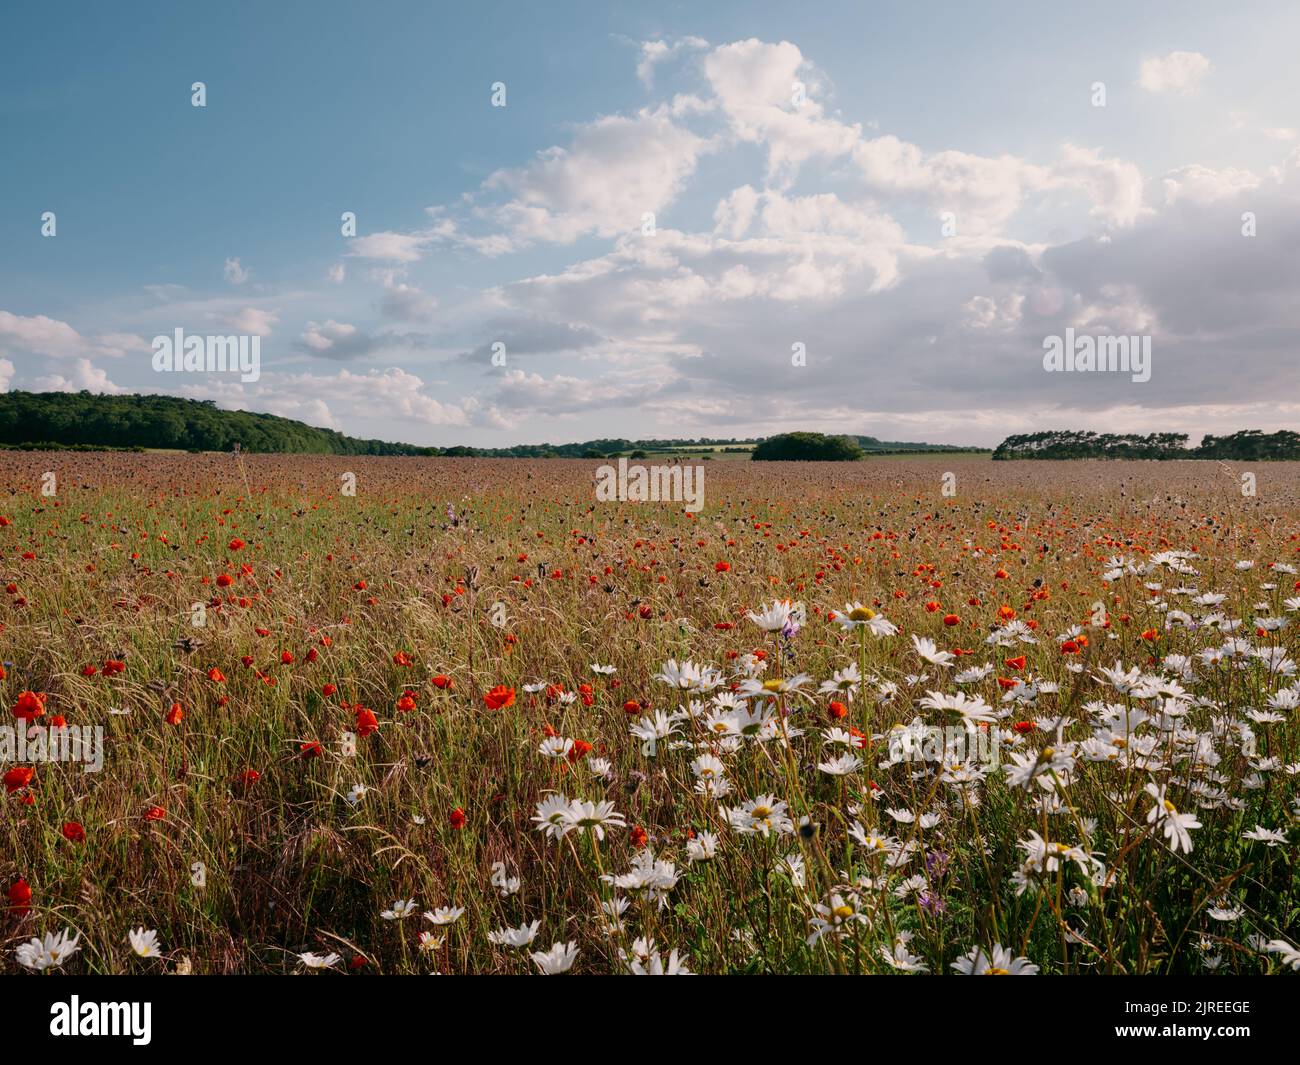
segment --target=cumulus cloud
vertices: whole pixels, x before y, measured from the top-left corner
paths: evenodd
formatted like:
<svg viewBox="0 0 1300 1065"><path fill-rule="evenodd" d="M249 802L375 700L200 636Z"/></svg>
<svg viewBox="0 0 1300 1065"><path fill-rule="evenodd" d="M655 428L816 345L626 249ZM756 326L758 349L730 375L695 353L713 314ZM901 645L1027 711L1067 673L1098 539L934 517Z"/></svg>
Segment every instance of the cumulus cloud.
<svg viewBox="0 0 1300 1065"><path fill-rule="evenodd" d="M689 36L670 41L666 40L653 40L640 42L640 55L636 69L637 77L647 89L653 87L655 67L683 53L708 48L708 42L699 37Z"/></svg>
<svg viewBox="0 0 1300 1065"><path fill-rule="evenodd" d="M492 212L497 223L516 241L566 244L589 234L607 238L642 227L645 215L658 213L671 204L695 169L699 158L709 143L675 121L668 110L660 108L629 116L615 115L601 117L580 127L569 147L550 147L522 168L496 171L488 180L487 188L505 191L511 198Z"/></svg>
<svg viewBox="0 0 1300 1065"><path fill-rule="evenodd" d="M449 401L436 397L422 378L402 368L391 366L356 372L343 367L334 374L266 372L257 383L241 383L236 380L215 381L210 378L181 387L181 393L191 398L209 399L226 408L262 410L318 426L337 429L375 419L387 424L398 422L408 423L408 435L412 428L467 428L473 425L501 425L499 412L477 400Z"/></svg>
<svg viewBox="0 0 1300 1065"><path fill-rule="evenodd" d="M143 340L134 334L118 332L99 333L88 337L81 334L68 323L42 315L22 316L0 310L0 352L22 352L57 359L63 359L81 356L92 358L119 358L131 351L148 349Z"/></svg>
<svg viewBox="0 0 1300 1065"><path fill-rule="evenodd" d="M105 370L96 366L88 358L78 358L67 374L54 374L39 376L32 382L32 390L40 392L50 391L71 392L86 390L98 394L114 394L126 391L110 381Z"/></svg>
<svg viewBox="0 0 1300 1065"><path fill-rule="evenodd" d="M251 271L243 267L239 258L227 258L224 263L223 274L226 281L234 285L241 285L247 282L251 276Z"/></svg>
<svg viewBox="0 0 1300 1065"><path fill-rule="evenodd" d="M1138 83L1141 88L1154 93L1170 93L1189 95L1195 92L1203 77L1212 69L1210 61L1198 52L1174 51L1165 55L1144 59L1140 66Z"/></svg>
<svg viewBox="0 0 1300 1065"><path fill-rule="evenodd" d="M277 312L254 307L245 307L226 318L226 325L236 333L266 337L271 335L278 320Z"/></svg>

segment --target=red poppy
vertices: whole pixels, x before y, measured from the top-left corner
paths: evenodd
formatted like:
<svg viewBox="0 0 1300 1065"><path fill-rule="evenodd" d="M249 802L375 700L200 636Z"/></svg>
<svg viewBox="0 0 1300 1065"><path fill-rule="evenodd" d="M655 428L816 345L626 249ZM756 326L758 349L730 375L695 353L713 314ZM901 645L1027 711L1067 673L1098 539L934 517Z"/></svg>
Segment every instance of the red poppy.
<svg viewBox="0 0 1300 1065"><path fill-rule="evenodd" d="M1004 664L1007 668L1018 671L1025 669L1026 663L1026 658L1023 654L1012 658L1008 658L1004 660Z"/></svg>
<svg viewBox="0 0 1300 1065"><path fill-rule="evenodd" d="M19 696L18 701L13 710L15 717L29 721L44 715L46 694L28 691L22 691Z"/></svg>
<svg viewBox="0 0 1300 1065"><path fill-rule="evenodd" d="M631 837L633 845L638 849L642 849L648 844L648 835L645 829L640 826L634 826L631 830Z"/></svg>
<svg viewBox="0 0 1300 1065"><path fill-rule="evenodd" d="M404 667L410 667L414 665L410 655L403 651L398 651L393 656L393 664Z"/></svg>
<svg viewBox="0 0 1300 1065"><path fill-rule="evenodd" d="M8 897L11 910L18 916L24 916L29 912L33 894L30 886L24 879L19 879L9 888Z"/></svg>
<svg viewBox="0 0 1300 1065"><path fill-rule="evenodd" d="M317 741L305 741L300 746L300 757L304 759L312 759L321 757L322 753L322 749L321 744Z"/></svg>
<svg viewBox="0 0 1300 1065"><path fill-rule="evenodd" d="M233 579L230 575L223 573L218 576L216 580L217 585L223 588L228 587L233 583Z"/></svg>
<svg viewBox="0 0 1300 1065"><path fill-rule="evenodd" d="M74 821L70 821L63 824L61 831L64 838L72 842L79 843L85 842L86 835L84 827L79 823Z"/></svg>
<svg viewBox="0 0 1300 1065"><path fill-rule="evenodd" d="M215 683L220 684L225 682L226 678L222 671L215 667L211 667L207 672L208 679Z"/></svg>
<svg viewBox="0 0 1300 1065"><path fill-rule="evenodd" d="M359 736L365 737L377 731L379 727L375 714L368 708L361 707L356 710L356 730Z"/></svg>
<svg viewBox="0 0 1300 1065"><path fill-rule="evenodd" d="M11 793L23 790L29 786L34 776L34 769L27 766L16 766L5 773L2 779L7 793Z"/></svg>
<svg viewBox="0 0 1300 1065"><path fill-rule="evenodd" d="M842 701L830 701L828 711L831 717L836 720L841 720L848 715L848 708Z"/></svg>
<svg viewBox="0 0 1300 1065"><path fill-rule="evenodd" d="M452 829L457 831L464 828L467 820L466 815L462 808L458 807L450 811L449 820L449 824Z"/></svg>
<svg viewBox="0 0 1300 1065"><path fill-rule="evenodd" d="M944 625L949 627L958 625L960 622L960 617L955 614L946 614L943 619Z"/></svg>
<svg viewBox="0 0 1300 1065"><path fill-rule="evenodd" d="M514 688L508 688L503 685L497 685L482 696L488 710L498 710L515 705L516 695Z"/></svg>
<svg viewBox="0 0 1300 1065"><path fill-rule="evenodd" d="M724 561L718 561L715 565L715 572L722 573L729 572L731 569L731 563Z"/></svg>
<svg viewBox="0 0 1300 1065"><path fill-rule="evenodd" d="M166 723L175 726L180 724L184 714L181 704L178 702L172 704L165 717Z"/></svg>
<svg viewBox="0 0 1300 1065"><path fill-rule="evenodd" d="M156 805L148 808L144 815L145 822L160 822L165 820L166 814L165 808Z"/></svg>
<svg viewBox="0 0 1300 1065"><path fill-rule="evenodd" d="M442 690L450 690L454 685L452 679L445 675L439 674L430 679L430 683L435 687Z"/></svg>
<svg viewBox="0 0 1300 1065"><path fill-rule="evenodd" d="M417 705L414 699L409 692L402 695L396 702L396 710L403 712L415 711Z"/></svg>
<svg viewBox="0 0 1300 1065"><path fill-rule="evenodd" d="M242 549L246 546L246 541L236 537L231 539L228 544L229 551L238 551Z"/></svg>

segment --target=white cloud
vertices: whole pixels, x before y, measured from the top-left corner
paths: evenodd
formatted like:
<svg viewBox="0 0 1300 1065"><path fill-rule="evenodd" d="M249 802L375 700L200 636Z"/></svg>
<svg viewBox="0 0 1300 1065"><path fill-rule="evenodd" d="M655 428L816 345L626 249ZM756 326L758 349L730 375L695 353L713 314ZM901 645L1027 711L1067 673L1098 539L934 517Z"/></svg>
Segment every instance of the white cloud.
<svg viewBox="0 0 1300 1065"><path fill-rule="evenodd" d="M227 258L224 263L223 274L225 280L234 285L240 285L245 283L251 278L251 271L243 267L239 258Z"/></svg>
<svg viewBox="0 0 1300 1065"><path fill-rule="evenodd" d="M1163 56L1148 58L1141 63L1138 81L1140 87L1150 92L1161 93L1169 92L1182 95L1189 95L1195 92L1202 78L1212 69L1210 61L1199 52L1173 51Z"/></svg>
<svg viewBox="0 0 1300 1065"><path fill-rule="evenodd" d="M324 324L309 322L301 337L302 342L309 348L318 352L325 352L352 339L357 333L357 327L348 323L341 323L329 318Z"/></svg>
<svg viewBox="0 0 1300 1065"><path fill-rule="evenodd" d="M15 375L15 369L13 363L7 359L0 358L0 393L7 392Z"/></svg>
<svg viewBox="0 0 1300 1065"><path fill-rule="evenodd" d="M1143 210L1143 178L1137 166L1119 159L1102 157L1099 151L1067 144L1062 149L1059 161L1052 167L1047 183L1072 185L1081 189L1093 201L1092 213L1117 226L1128 227L1135 223Z"/></svg>
<svg viewBox="0 0 1300 1065"><path fill-rule="evenodd" d="M406 263L416 262L422 257L426 248L433 242L433 238L423 233L404 234L390 231L384 231L350 239L348 256Z"/></svg>
<svg viewBox="0 0 1300 1065"><path fill-rule="evenodd" d="M607 115L579 128L568 148L550 147L521 169L498 171L489 178L486 188L507 191L513 198L493 211L496 220L517 242L569 243L587 234L609 237L641 228L645 213L658 213L671 204L691 175L708 142L673 121L664 109L639 111L635 116Z"/></svg>
<svg viewBox="0 0 1300 1065"><path fill-rule="evenodd" d="M671 41L659 40L643 41L640 46L640 56L636 72L639 79L646 88L653 87L654 67L683 52L708 48L708 42L699 37L688 36Z"/></svg>
<svg viewBox="0 0 1300 1065"><path fill-rule="evenodd" d="M39 354L55 357L62 357L74 355L83 350L85 342L79 333L67 323L41 315L26 317L15 315L6 311L0 311L0 346L8 350L16 348Z"/></svg>
<svg viewBox="0 0 1300 1065"><path fill-rule="evenodd" d="M705 59L704 72L728 119L735 136L744 141L763 145L768 151L768 179L786 182L792 180L801 165L814 157L834 158L851 152L861 137L861 126L847 125L827 116L815 95L821 82L796 45L783 41L775 45L752 39L716 47ZM797 98L797 84L803 88L802 99Z"/></svg>
<svg viewBox="0 0 1300 1065"><path fill-rule="evenodd" d="M86 358L78 358L68 374L52 374L39 377L35 379L32 386L34 391L52 391L71 392L85 390L99 394L114 394L126 391L110 381L105 370L95 366Z"/></svg>
<svg viewBox="0 0 1300 1065"><path fill-rule="evenodd" d="M245 307L226 318L226 325L238 334L255 335L264 337L270 336L278 319L278 314L272 311L253 307Z"/></svg>
<svg viewBox="0 0 1300 1065"><path fill-rule="evenodd" d="M25 317L0 310L0 351L20 351L60 359L82 356L94 358L118 358L131 351L147 350L148 346L140 337L129 333L116 332L95 334L86 338L66 322L40 315Z"/></svg>
<svg viewBox="0 0 1300 1065"><path fill-rule="evenodd" d="M1163 182L1165 203L1171 205L1180 201L1207 203L1236 196L1240 191L1258 188L1260 181L1251 171L1232 168L1216 170L1196 164L1191 164L1172 171L1164 177Z"/></svg>

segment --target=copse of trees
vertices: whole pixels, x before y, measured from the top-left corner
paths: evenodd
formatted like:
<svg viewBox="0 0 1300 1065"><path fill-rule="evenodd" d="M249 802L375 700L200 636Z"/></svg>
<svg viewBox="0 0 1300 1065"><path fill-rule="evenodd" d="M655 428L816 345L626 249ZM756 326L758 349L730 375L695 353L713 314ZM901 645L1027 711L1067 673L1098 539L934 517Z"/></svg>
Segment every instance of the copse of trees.
<svg viewBox="0 0 1300 1065"><path fill-rule="evenodd" d="M813 461L853 461L864 457L864 450L853 438L844 436L830 436L813 432L792 432L769 437L761 441L752 452L751 458L755 461L788 460Z"/></svg>
<svg viewBox="0 0 1300 1065"><path fill-rule="evenodd" d="M1258 430L1243 430L1226 437L1204 436L1199 447L1188 448L1188 434L1167 433L1137 434L1100 434L1088 431L1051 430L1035 433L1009 436L993 451L994 460L1031 459L1138 459L1159 460L1182 459L1213 459L1250 461L1300 459L1300 435L1287 429L1268 435Z"/></svg>

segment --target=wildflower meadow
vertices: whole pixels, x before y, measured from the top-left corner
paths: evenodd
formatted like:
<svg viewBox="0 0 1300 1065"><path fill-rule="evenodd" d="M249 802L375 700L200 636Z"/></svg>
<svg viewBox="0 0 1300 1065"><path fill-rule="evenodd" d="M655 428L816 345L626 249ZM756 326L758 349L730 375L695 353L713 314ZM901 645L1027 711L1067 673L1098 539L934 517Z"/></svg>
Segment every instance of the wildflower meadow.
<svg viewBox="0 0 1300 1065"><path fill-rule="evenodd" d="M1265 974L1299 969L1300 695L1300 495L1295 464L1269 464L1248 496L1236 466L1192 462L998 463L968 455L883 458L853 464L708 462L702 505L597 496L597 462L573 460L0 452L0 636L4 805L0 823L3 970L74 973L557 974Z"/></svg>

